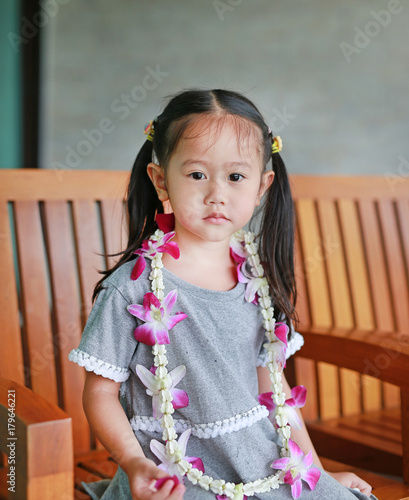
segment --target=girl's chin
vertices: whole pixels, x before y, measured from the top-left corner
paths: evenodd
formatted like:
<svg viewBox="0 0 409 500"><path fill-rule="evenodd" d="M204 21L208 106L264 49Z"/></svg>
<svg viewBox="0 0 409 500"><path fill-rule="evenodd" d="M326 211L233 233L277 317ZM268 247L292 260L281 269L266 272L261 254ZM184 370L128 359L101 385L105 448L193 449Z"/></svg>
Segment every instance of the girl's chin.
<svg viewBox="0 0 409 500"><path fill-rule="evenodd" d="M217 226L226 224L230 221L228 219L224 218L209 217L209 218L204 219L204 222L211 225L215 225Z"/></svg>

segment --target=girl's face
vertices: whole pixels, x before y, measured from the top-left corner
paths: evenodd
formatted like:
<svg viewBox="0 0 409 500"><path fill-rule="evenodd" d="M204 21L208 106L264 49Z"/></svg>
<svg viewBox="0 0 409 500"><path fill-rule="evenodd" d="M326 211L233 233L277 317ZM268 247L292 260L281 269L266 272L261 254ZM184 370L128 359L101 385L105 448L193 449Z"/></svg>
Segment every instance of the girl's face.
<svg viewBox="0 0 409 500"><path fill-rule="evenodd" d="M221 127L216 127L210 118L204 118L188 129L170 158L166 173L162 167L151 163L148 167L148 172L162 202L169 201L176 220L175 229L179 238L186 237L192 240L202 240L216 242L228 241L232 234L247 224L253 214L255 207L259 205L263 195L273 181L274 173L270 171L263 173L262 156L260 149L260 138L255 126L251 126L250 132L246 123L245 133L239 135L238 131L244 129L242 124L235 124L233 120L226 120Z"/></svg>

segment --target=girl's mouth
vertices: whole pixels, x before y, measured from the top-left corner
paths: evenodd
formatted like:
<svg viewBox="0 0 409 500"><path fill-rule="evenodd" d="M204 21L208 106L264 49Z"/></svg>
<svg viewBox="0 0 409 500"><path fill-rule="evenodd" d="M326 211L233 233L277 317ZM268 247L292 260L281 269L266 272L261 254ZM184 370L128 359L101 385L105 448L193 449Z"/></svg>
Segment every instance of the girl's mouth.
<svg viewBox="0 0 409 500"><path fill-rule="evenodd" d="M226 218L224 214L217 212L215 212L208 215L208 216L204 218L205 221L210 223L213 224L222 224L228 221L227 216Z"/></svg>

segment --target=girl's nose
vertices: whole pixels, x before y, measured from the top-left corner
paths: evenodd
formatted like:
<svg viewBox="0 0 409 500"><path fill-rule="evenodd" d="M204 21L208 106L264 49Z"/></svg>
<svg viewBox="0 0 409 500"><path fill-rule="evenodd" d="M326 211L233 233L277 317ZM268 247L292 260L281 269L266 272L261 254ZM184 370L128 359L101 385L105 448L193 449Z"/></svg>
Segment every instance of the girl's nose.
<svg viewBox="0 0 409 500"><path fill-rule="evenodd" d="M205 197L205 203L208 204L214 204L216 205L225 203L225 197L224 193L223 188L218 181L210 181L208 185L208 190Z"/></svg>

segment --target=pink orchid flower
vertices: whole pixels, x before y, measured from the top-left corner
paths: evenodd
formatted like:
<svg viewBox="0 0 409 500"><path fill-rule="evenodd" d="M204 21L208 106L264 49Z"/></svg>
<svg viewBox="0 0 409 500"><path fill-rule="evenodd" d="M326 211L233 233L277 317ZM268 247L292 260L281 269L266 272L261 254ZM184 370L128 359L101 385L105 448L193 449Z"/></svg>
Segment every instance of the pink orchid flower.
<svg viewBox="0 0 409 500"><path fill-rule="evenodd" d="M238 241L233 235L230 240L230 254L233 259L239 264L243 263L247 258L247 253L245 248L243 242Z"/></svg>
<svg viewBox="0 0 409 500"><path fill-rule="evenodd" d="M158 491L164 483L170 480L173 481L174 485L170 493L172 493L173 489L181 482L177 476L175 475L172 477L166 477L158 479L155 483L155 487Z"/></svg>
<svg viewBox="0 0 409 500"><path fill-rule="evenodd" d="M134 316L145 322L134 330L134 335L136 340L145 344L152 346L156 344L169 344L170 342L168 331L188 316L182 312L178 312L174 315L169 315L176 301L177 297L177 291L173 290L166 295L162 302L151 292L146 293L143 300L143 305L135 304L127 306L128 311Z"/></svg>
<svg viewBox="0 0 409 500"><path fill-rule="evenodd" d="M286 424L285 420L287 420L290 426L296 429L301 429L302 424L296 411L296 408L300 408L305 405L306 397L306 388L301 385L294 387L291 391L291 397L286 400L284 406L281 411L281 420L284 426ZM271 392L259 394L258 399L260 404L266 406L269 411L275 415L277 407L272 399L273 393Z"/></svg>
<svg viewBox="0 0 409 500"><path fill-rule="evenodd" d="M160 468L171 475L175 475L183 483L183 477L179 469L177 464L173 462L173 458L167 455L165 445L156 440L152 439L150 443L150 448L153 454L161 461ZM178 443L183 458L182 459L192 464L193 467L203 472L204 474L204 466L202 460L197 457L189 457L185 456L188 441L191 433L191 429L188 429L179 436Z"/></svg>
<svg viewBox="0 0 409 500"><path fill-rule="evenodd" d="M285 471L284 479L284 483L291 485L291 492L294 499L298 499L301 494L302 490L302 479L307 483L311 490L314 490L317 483L320 477L321 473L319 469L315 467L311 468L313 460L311 450L306 456L295 442L289 439L289 443L290 457L285 457L274 461L271 466L273 468Z"/></svg>
<svg viewBox="0 0 409 500"><path fill-rule="evenodd" d="M136 262L131 274L131 280L137 280L144 270L146 266L146 258L152 259L159 253L169 253L173 258L178 259L180 256L180 251L176 242L170 241L176 234L173 230L173 232L169 232L157 241L150 240L150 239L143 241L142 247L134 252L134 254L138 255Z"/></svg>
<svg viewBox="0 0 409 500"><path fill-rule="evenodd" d="M283 322L277 322L275 325L274 333L279 340L284 343L287 348L287 337L289 332L289 328L287 324Z"/></svg>
<svg viewBox="0 0 409 500"><path fill-rule="evenodd" d="M136 367L136 372L141 381L145 386L147 388L146 393L152 397L153 417L156 419L160 419L163 414L161 410L160 394L162 387L161 381L155 377L156 367L153 367L149 370L143 366L138 364ZM167 389L170 393L172 397L172 404L175 409L187 407L189 403L188 395L184 390L174 388L186 374L186 368L184 365L180 365L167 374L171 380L171 384Z"/></svg>

